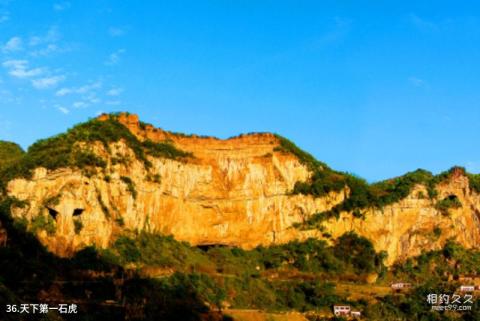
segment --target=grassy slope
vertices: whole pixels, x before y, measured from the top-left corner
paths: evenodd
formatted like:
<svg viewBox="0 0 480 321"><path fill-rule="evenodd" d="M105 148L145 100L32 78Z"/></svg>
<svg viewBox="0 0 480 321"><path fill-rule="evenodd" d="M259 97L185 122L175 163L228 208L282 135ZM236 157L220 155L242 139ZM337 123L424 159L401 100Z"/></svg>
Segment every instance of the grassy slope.
<svg viewBox="0 0 480 321"><path fill-rule="evenodd" d="M0 141L0 170L8 166L22 158L24 154L24 152L21 148L21 147L14 143L5 141Z"/></svg>
<svg viewBox="0 0 480 321"><path fill-rule="evenodd" d="M138 159L143 162L148 169L151 165L146 155L176 159L191 157L192 155L176 148L168 142L160 143L149 141L140 141L125 127L113 117L105 121L93 120L74 126L65 133L46 139L39 140L29 147L26 153L18 157L14 157L15 161L7 161L14 156L5 159L6 166L0 167L0 188L4 188L6 183L13 178L22 177L29 178L35 168L42 167L52 170L64 167L75 167L84 170L87 174L106 167L106 161L87 149L79 149L76 144L80 142L92 143L100 141L108 152L110 144L122 140L132 149ZM9 156L12 152L5 151Z"/></svg>

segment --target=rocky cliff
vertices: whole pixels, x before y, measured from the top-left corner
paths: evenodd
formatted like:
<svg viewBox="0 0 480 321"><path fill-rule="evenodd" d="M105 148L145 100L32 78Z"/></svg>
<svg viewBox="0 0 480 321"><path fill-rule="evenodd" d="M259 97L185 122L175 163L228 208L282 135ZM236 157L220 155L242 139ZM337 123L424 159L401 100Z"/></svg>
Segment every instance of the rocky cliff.
<svg viewBox="0 0 480 321"><path fill-rule="evenodd" d="M149 166L140 160L124 140L108 144L77 142L76 149L89 150L107 162L105 168L92 174L73 168L62 168L51 170L36 168L31 178L16 178L7 183L7 194L28 202L25 206L13 207L12 212L17 219L26 219L32 226L42 215L53 221L54 230L38 229L38 238L53 252L66 257L86 245L106 247L122 232L143 230L155 233L171 234L177 239L187 241L194 245L222 244L250 248L261 244L266 245L311 237L324 238L329 242L344 233L352 230L372 240L377 250L388 252L388 265L397 259L419 254L424 249L438 248L449 238L454 238L467 247L478 247L480 240L480 196L470 188L468 178L459 172L437 186L438 199L455 195L461 203L461 207L449 210L450 215L442 215L432 200L420 196L426 193L426 187L418 184L405 199L380 209L367 210L364 218L356 218L349 213L342 213L338 220L334 218L323 223L323 230L314 229L306 230L295 228L293 224L303 222L316 213L328 210L340 203L350 194L348 188L319 197L291 193L296 182L309 180L312 173L296 156L277 148L280 143L277 136L270 134L248 134L224 140L211 137L188 136L168 132L143 123L135 115L121 114L116 119L141 141L168 142L179 149L191 153L192 157L177 159L148 156ZM98 120L106 121L111 116L103 115Z"/></svg>

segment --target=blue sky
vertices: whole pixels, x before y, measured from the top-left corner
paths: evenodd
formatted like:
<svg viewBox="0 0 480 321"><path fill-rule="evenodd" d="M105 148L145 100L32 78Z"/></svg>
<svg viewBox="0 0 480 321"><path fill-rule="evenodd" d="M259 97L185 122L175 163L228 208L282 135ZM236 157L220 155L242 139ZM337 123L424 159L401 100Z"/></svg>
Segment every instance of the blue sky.
<svg viewBox="0 0 480 321"><path fill-rule="evenodd" d="M480 172L480 6L474 1L424 1L348 1L35 1L0 1L0 139L16 141L26 148L37 139L58 133L101 112L124 110L139 114L142 120L169 130L218 136L224 138L244 132L269 131L280 133L334 168L355 173L371 181L392 177L417 168L423 168L437 172L459 164L474 172Z"/></svg>

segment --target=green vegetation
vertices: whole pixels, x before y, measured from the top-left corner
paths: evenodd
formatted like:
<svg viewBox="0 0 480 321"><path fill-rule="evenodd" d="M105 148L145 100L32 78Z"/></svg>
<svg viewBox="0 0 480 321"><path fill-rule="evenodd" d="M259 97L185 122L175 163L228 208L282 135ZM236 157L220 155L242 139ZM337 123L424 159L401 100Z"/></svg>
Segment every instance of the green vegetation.
<svg viewBox="0 0 480 321"><path fill-rule="evenodd" d="M421 169L411 172L399 177L371 184L369 184L364 180L349 174L340 173L328 174L320 171L314 172L310 183L302 182L297 182L294 189L294 193L311 194L316 196L320 196L326 193L348 187L350 191L349 197L339 204L334 207L330 210L312 215L307 221L302 224L296 224L296 227L308 228L315 227L319 227L321 222L334 217L339 218L341 212L349 212L356 217L363 217L363 212L367 209L381 209L386 206L402 200L409 195L415 185L420 184L426 186L429 198L434 200L437 196L436 186L446 180L455 173L462 173L470 178L470 184L474 190L478 179L476 175L467 174L463 168L459 167L452 167L451 169L436 175ZM438 202L436 206L444 215L448 215L448 209L462 206L456 196L452 197ZM421 199L426 197L422 194L417 196Z"/></svg>
<svg viewBox="0 0 480 321"><path fill-rule="evenodd" d="M127 186L127 188L130 193L135 200L137 196L137 193L134 182L132 181L130 177L122 176L120 178Z"/></svg>
<svg viewBox="0 0 480 321"><path fill-rule="evenodd" d="M47 234L52 235L54 234L56 229L55 222L50 216L42 214L41 214L37 216L32 220L30 227L31 230L34 234L41 230L46 230Z"/></svg>
<svg viewBox="0 0 480 321"><path fill-rule="evenodd" d="M450 214L449 210L458 208L462 207L462 205L460 201L456 195L449 195L435 204L435 208L443 214L441 215L447 216Z"/></svg>
<svg viewBox="0 0 480 321"><path fill-rule="evenodd" d="M23 157L24 153L24 152L21 147L14 143L5 141L0 141L0 170L11 165L13 163L17 161Z"/></svg>
<svg viewBox="0 0 480 321"><path fill-rule="evenodd" d="M428 184L434 177L431 173L420 169L413 172L408 173L403 176L372 184L369 184L364 180L351 175L344 174L345 184L350 190L350 195L345 200L328 211L315 214L304 224L307 226L315 226L324 220L334 217L338 218L341 212L351 212L357 217L362 217L365 209L373 208L380 209L388 205L399 201L407 196L416 184Z"/></svg>
<svg viewBox="0 0 480 321"><path fill-rule="evenodd" d="M43 206L46 207L52 207L58 205L60 201L60 195L58 194L47 198L43 201Z"/></svg>
<svg viewBox="0 0 480 321"><path fill-rule="evenodd" d="M296 182L293 192L295 194L310 194L319 197L327 194L333 191L340 191L345 187L347 175L343 173L337 172L331 169L324 163L317 160L310 154L301 149L289 140L277 134L276 137L279 141L279 146L275 147L273 151L293 154L298 158L300 162L309 168L313 173L311 180L311 182Z"/></svg>
<svg viewBox="0 0 480 321"><path fill-rule="evenodd" d="M112 251L113 257L117 257L116 261L122 264L133 263L142 263L150 266L173 267L179 270L192 271L197 263L206 261L201 251L190 247L187 243L183 243L176 241L171 237L167 237L154 234L141 233L132 238L124 236L118 238L110 249L106 251Z"/></svg>
<svg viewBox="0 0 480 321"><path fill-rule="evenodd" d="M119 226L123 227L125 225L123 217L117 217L115 220L115 221Z"/></svg>
<svg viewBox="0 0 480 321"><path fill-rule="evenodd" d="M392 270L394 275L398 278L413 280L417 282L424 282L433 279L447 281L449 276L457 277L459 275L467 275L469 274L480 275L480 251L475 249L467 249L450 239L441 250L425 252L416 257L407 259L405 262L399 262L394 265ZM444 263L449 261L449 265Z"/></svg>
<svg viewBox="0 0 480 321"><path fill-rule="evenodd" d="M189 157L193 157L193 153L182 151L178 149L170 143L167 142L159 143L152 142L151 140L144 140L141 145L146 149L146 153L154 157L160 157L174 159L184 158Z"/></svg>
<svg viewBox="0 0 480 321"><path fill-rule="evenodd" d="M457 167L436 176L429 172L421 169L411 172L399 177L371 184L369 184L364 180L351 174L334 171L324 164L318 161L311 155L298 148L295 144L285 138L277 135L280 144L275 150L277 151L290 153L294 155L313 172L309 182L297 182L294 187L293 192L295 194L313 195L317 197L323 196L331 192L338 192L345 188L349 188L350 194L346 200L329 211L314 215L307 223L308 226L313 226L325 219L333 217L338 217L341 212L351 212L357 217L362 217L362 213L365 209L372 208L380 209L387 205L394 203L408 196L414 186L418 184L424 184L427 188L430 199L436 197L435 185L449 176Z"/></svg>
<svg viewBox="0 0 480 321"><path fill-rule="evenodd" d="M475 191L478 193L480 193L480 174L467 174L469 179L470 187Z"/></svg>
<svg viewBox="0 0 480 321"><path fill-rule="evenodd" d="M161 181L161 176L158 174L149 174L151 173L147 174L146 179L148 181L156 183L160 183Z"/></svg>
<svg viewBox="0 0 480 321"><path fill-rule="evenodd" d="M103 212L106 218L110 218L111 216L108 208L102 198L101 194L99 190L97 190L97 201L98 201Z"/></svg>
<svg viewBox="0 0 480 321"><path fill-rule="evenodd" d="M316 309L320 306L327 307L340 299L334 293L333 284L315 280L293 279L286 281L269 281L260 274L278 270L298 274L309 272L313 273L320 272L338 276L347 272L363 274L383 267L375 252L371 255L372 246L368 241L352 234L339 241L335 247L328 247L324 242L310 239L303 243L297 242L266 248L260 247L250 251L225 247L213 247L203 250L198 249L168 237L145 233L141 233L132 238L120 236L110 249L101 251L102 255L107 261L123 265L134 263L142 266L170 268L178 272L163 281L169 284L187 281L195 287L204 299L218 307L223 300L227 299L239 308L257 308L271 310L282 310L295 309L300 311ZM336 252L342 253L350 245L355 245L358 252L348 254L355 258L348 262L337 256ZM367 264L363 261L373 258L372 264Z"/></svg>
<svg viewBox="0 0 480 321"><path fill-rule="evenodd" d="M74 228L75 234L79 234L83 228L83 224L80 220L76 219L72 222L74 223Z"/></svg>
<svg viewBox="0 0 480 321"><path fill-rule="evenodd" d="M440 227L437 226L433 229L433 233L436 238L439 238L440 237L442 233L442 229Z"/></svg>
<svg viewBox="0 0 480 321"><path fill-rule="evenodd" d="M30 178L34 169L39 167L43 167L49 170L53 170L64 167L75 167L81 169L88 176L95 174L97 168L105 168L107 165L105 161L88 149L88 145L94 142L101 142L106 150L110 152L110 144L123 140L135 154L136 158L143 162L147 168L152 166L146 155L178 159L192 155L179 150L167 143L156 143L149 141L141 142L124 126L112 117L106 121L92 120L75 126L65 133L46 139L39 140L31 146L25 154L21 155L20 150L14 151L15 160L4 165L0 164L0 187L4 190L6 182L17 177ZM86 143L85 147L80 147L81 143ZM5 153L10 150L4 147ZM2 153L2 145L0 145L0 153Z"/></svg>
<svg viewBox="0 0 480 321"><path fill-rule="evenodd" d="M275 135L279 142L279 146L275 147L273 151L288 153L295 155L299 160L303 164L307 166L311 171L315 171L320 168L322 169L329 170L328 166L320 161L316 160L314 156L304 151L296 145L291 141L286 138L277 134Z"/></svg>
<svg viewBox="0 0 480 321"><path fill-rule="evenodd" d="M111 248L107 250L109 258L114 258L115 262L122 264L135 263L142 265L173 268L178 271L189 272L216 272L232 275L241 276L245 274L253 275L263 271L282 268L301 272L322 273L333 275L339 275L347 273L360 275L376 272L380 273L384 270L383 261L384 257L382 253L377 254L370 241L353 233L345 234L336 241L334 246L328 246L323 240L309 239L304 242L294 241L286 244L267 247L261 247L248 251L236 248L222 247L211 247L204 251L175 240L170 236L164 236L143 232L131 237L123 236L118 238Z"/></svg>

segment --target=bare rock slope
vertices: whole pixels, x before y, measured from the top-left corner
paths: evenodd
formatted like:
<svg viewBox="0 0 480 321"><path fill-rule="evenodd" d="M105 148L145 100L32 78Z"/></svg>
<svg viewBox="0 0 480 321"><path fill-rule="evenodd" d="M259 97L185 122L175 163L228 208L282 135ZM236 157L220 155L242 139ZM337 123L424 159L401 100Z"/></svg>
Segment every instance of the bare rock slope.
<svg viewBox="0 0 480 321"><path fill-rule="evenodd" d="M87 144L79 142L77 148L91 151L106 161L106 168L89 175L76 168L62 168L50 171L37 167L31 179L19 178L11 180L7 186L7 194L28 202L27 206L13 208L14 217L23 218L32 224L39 215L50 217L54 222L55 229L49 233L43 229L38 230L38 238L52 251L64 257L87 245L106 247L123 231L145 231L172 235L177 239L196 245L222 244L249 248L311 237L322 238L330 241L348 231L354 231L370 239L378 251L383 250L388 253L387 263L391 264L397 259L419 254L422 249L438 249L449 238L454 238L467 247L478 247L480 240L480 196L470 188L468 178L459 172L438 186L439 198L455 195L463 205L451 211L450 215L443 215L437 210L433 201L419 196L426 193L425 186L417 185L405 199L382 208L367 210L364 218L356 218L348 213L342 213L339 219L331 219L323 223L324 231L316 229L302 230L292 225L306 221L313 214L328 210L340 203L349 195L348 188L320 197L292 193L295 182L310 180L311 172L296 156L277 149L280 140L274 134L248 134L225 140L210 137L188 136L168 132L140 122L136 115L120 114L116 119L131 131L140 141L169 142L180 150L192 153L192 157L173 159L148 156L151 166L147 168L123 140L111 143L108 149L100 143ZM109 116L101 116L99 120L107 120Z"/></svg>

